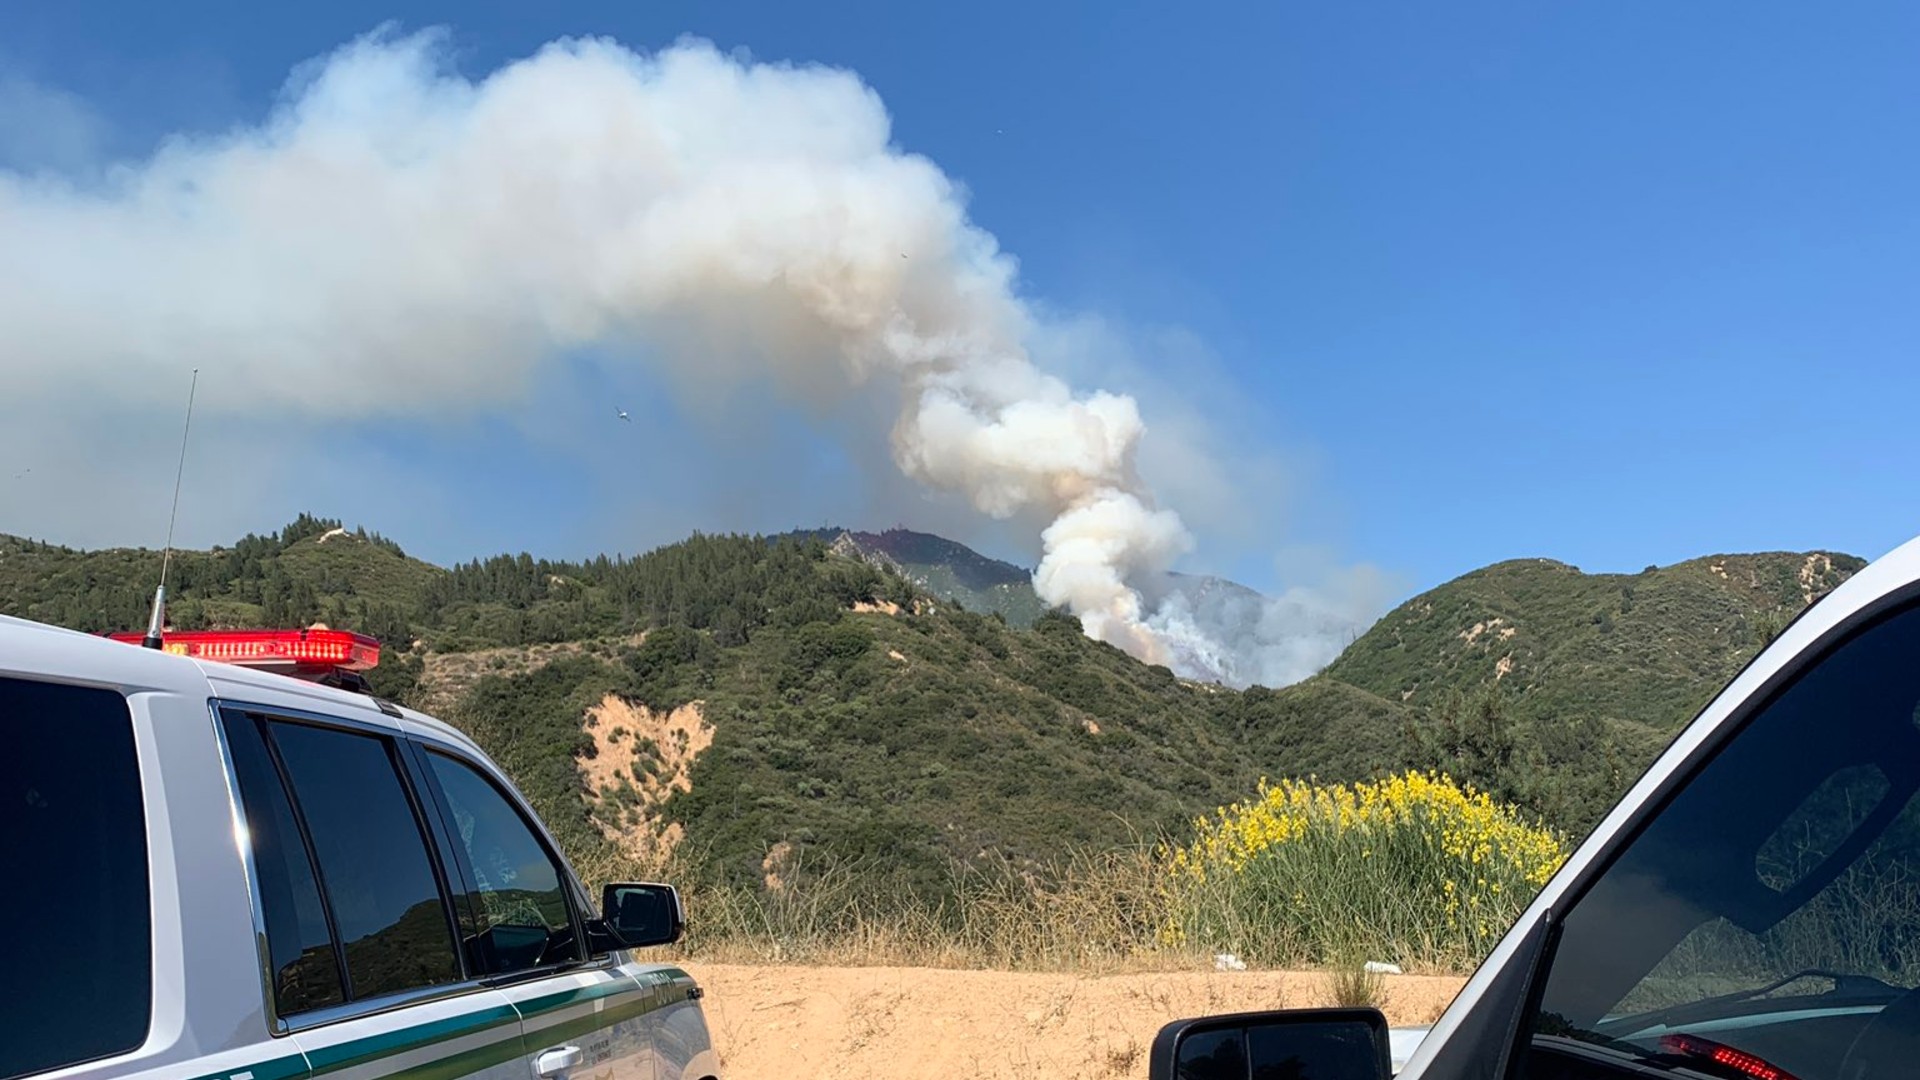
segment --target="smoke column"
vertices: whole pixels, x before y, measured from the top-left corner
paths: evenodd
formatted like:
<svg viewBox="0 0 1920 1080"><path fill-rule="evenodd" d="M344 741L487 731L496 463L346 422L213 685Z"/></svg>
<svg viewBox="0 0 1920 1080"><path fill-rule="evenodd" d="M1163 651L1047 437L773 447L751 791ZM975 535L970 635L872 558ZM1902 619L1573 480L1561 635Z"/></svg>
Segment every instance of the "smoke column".
<svg viewBox="0 0 1920 1080"><path fill-rule="evenodd" d="M1191 620L1154 623L1137 585L1162 574L1192 543L1178 516L1157 504L1132 467L1144 424L1132 398L1103 392L1082 395L1036 366L1023 345L1035 320L1014 289L1015 264L965 214L963 194L932 162L891 145L888 116L878 96L847 71L741 62L694 41L644 55L604 40L564 40L475 82L449 72L440 35L370 36L304 68L265 123L215 137L179 138L88 185L0 171L0 374L23 402L79 385L138 402L170 402L181 357L219 375L203 384L205 407L317 419L499 407L521 401L558 356L585 347L659 366L681 380L770 381L795 398L832 399L877 382L899 390L891 438L895 465L918 483L962 495L983 514L1049 519L1034 583L1042 598L1078 613L1089 632L1144 659L1211 673Z"/></svg>

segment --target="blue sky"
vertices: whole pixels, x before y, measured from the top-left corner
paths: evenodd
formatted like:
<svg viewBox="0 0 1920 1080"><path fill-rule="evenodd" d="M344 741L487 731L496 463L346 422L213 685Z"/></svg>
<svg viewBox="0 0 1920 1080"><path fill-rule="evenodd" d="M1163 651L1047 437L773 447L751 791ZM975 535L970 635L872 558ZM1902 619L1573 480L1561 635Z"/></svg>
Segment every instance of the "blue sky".
<svg viewBox="0 0 1920 1080"><path fill-rule="evenodd" d="M479 75L562 34L601 33L646 50L691 33L757 56L851 67L886 100L897 141L968 185L972 218L1019 258L1024 297L1186 347L1141 352L1152 379L1209 389L1238 449L1278 463L1279 477L1237 494L1274 507L1258 534L1201 546L1200 560L1264 588L1286 583L1273 552L1305 546L1383 568L1412 590L1499 559L1540 555L1613 572L1720 551L1826 548L1877 556L1920 530L1920 296L1920 158L1913 132L1920 107L1920 8L1889 4L1819 10L1794 4L1221 5L579 4L339 4L10 5L0 37L0 73L70 95L87 118L54 143L0 117L0 165L61 165L60 156L142 156L173 131L217 131L264 117L291 68L385 22L449 26L467 74ZM342 473L307 478L258 513L262 530L303 507L358 518L440 561L506 548L564 555L649 546L697 528L803 525L861 510L923 525L911 507L812 496L856 480L808 421L707 446L724 464L639 466L656 512L640 524L603 506L616 477L549 483L578 465L564 440L549 442L480 419L450 429L357 431ZM756 453L818 459L786 498L730 497L700 479L752 467ZM353 477L398 469L434 490L433 498L359 498ZM665 395L642 399L659 430L685 433L688 423ZM1018 558L1018 539L987 529L975 538ZM487 498L502 488L525 492L507 515Z"/></svg>

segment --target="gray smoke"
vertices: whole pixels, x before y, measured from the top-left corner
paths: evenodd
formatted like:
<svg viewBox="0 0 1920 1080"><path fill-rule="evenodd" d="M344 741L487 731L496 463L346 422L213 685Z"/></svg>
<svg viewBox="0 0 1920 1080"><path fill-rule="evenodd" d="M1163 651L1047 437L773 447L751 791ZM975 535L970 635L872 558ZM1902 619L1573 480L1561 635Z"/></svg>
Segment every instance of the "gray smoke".
<svg viewBox="0 0 1920 1080"><path fill-rule="evenodd" d="M1015 264L966 215L962 191L929 160L896 148L882 101L851 72L737 61L698 41L643 55L602 39L561 41L474 82L449 71L439 35L365 38L306 68L265 123L212 137L183 137L85 187L48 175L0 172L0 367L14 411L64 399L83 387L133 407L178 407L181 357L219 375L203 382L202 406L214 412L322 421L375 414L457 413L521 402L561 355L591 347L662 367L676 385L773 383L793 400L840 401L878 383L898 393L891 438L894 465L921 485L961 495L985 515L1046 519L1035 585L1043 598L1079 613L1090 634L1197 675L1245 682L1267 668L1231 658L1287 631L1287 608L1269 620L1174 603L1155 613L1139 592L1193 546L1187 528L1141 481L1134 460L1146 426L1132 397L1078 392L1034 363L1026 347L1037 319L1015 291ZM1277 669L1297 677L1311 670L1311 655ZM1235 626L1255 628L1243 643L1218 637Z"/></svg>

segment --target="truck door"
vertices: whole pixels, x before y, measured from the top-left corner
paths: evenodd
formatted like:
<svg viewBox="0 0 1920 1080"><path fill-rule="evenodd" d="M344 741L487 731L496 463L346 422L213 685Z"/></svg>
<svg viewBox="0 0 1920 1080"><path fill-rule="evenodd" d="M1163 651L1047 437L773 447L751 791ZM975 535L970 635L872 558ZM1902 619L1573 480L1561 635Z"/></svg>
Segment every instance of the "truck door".
<svg viewBox="0 0 1920 1080"><path fill-rule="evenodd" d="M506 998L465 969L457 942L451 898L428 840L429 815L406 778L405 745L392 730L339 719L233 705L222 710L222 730L246 810L269 974L273 1022L316 1071L362 1080L405 1074L523 1080L518 1016Z"/></svg>
<svg viewBox="0 0 1920 1080"><path fill-rule="evenodd" d="M462 881L469 961L484 971L519 1015L524 1053L523 1076L588 1080L656 1080L654 1024L663 999L658 987L635 978L635 968L618 963L619 955L589 957L581 904L563 863L526 811L485 768L447 749L422 745L416 754L422 772L439 805L453 862Z"/></svg>

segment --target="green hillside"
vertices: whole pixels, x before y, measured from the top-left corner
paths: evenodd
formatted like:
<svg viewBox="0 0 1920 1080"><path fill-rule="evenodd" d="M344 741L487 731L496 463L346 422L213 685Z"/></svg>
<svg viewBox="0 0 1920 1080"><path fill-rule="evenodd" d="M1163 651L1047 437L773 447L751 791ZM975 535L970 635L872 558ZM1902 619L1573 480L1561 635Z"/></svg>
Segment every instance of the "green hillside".
<svg viewBox="0 0 1920 1080"><path fill-rule="evenodd" d="M1508 561L1470 573L1400 605L1355 642L1322 675L1404 704L1418 715L1411 757L1469 780L1576 833L1590 827L1678 729L1798 612L1865 564L1854 556L1817 552L1713 556L1630 575L1589 575L1562 563L1541 559Z"/></svg>
<svg viewBox="0 0 1920 1080"><path fill-rule="evenodd" d="M387 644L375 690L462 724L514 775L568 847L580 853L671 832L714 875L759 881L778 854L792 865L854 865L936 894L955 863L987 856L1037 866L1065 851L1178 832L1191 817L1244 795L1263 777L1363 778L1409 766L1442 768L1575 831L1588 826L1690 713L1811 598L1859 568L1859 559L1821 553L1713 557L1634 575L1588 575L1547 560L1508 562L1474 572L1408 602L1359 639L1328 671L1295 687L1238 691L1187 682L1086 638L1073 618L1038 610L1030 623L938 599L924 570L936 567L970 590L1011 584L1007 567L938 537L890 532L890 551L835 535L700 536L638 556L571 563L505 555L442 569L409 557L391 540L307 516L276 533L174 558L172 616L176 627L327 624L373 632ZM78 551L0 536L0 611L92 631L141 627L160 559L154 551ZM692 702L710 742L593 725L609 701L651 723Z"/></svg>
<svg viewBox="0 0 1920 1080"><path fill-rule="evenodd" d="M1390 698L1418 705L1435 705L1448 694L1500 687L1516 715L1561 717L1590 716L1669 731L1689 717L1800 609L1865 565L1856 557L1823 552L1713 556L1630 575L1588 575L1564 564L1542 559L1503 562L1466 575L1402 604L1355 642L1327 671L1327 676Z"/></svg>

